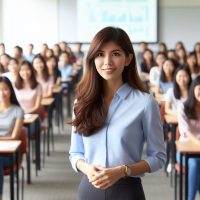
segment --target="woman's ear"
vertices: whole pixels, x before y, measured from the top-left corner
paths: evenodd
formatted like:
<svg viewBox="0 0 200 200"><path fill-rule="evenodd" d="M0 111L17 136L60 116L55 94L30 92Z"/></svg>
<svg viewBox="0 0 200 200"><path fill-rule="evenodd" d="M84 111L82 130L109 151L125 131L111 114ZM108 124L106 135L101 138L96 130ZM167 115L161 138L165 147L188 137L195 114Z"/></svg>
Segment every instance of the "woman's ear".
<svg viewBox="0 0 200 200"><path fill-rule="evenodd" d="M129 65L133 58L133 54L130 54L126 57L125 66L128 66Z"/></svg>

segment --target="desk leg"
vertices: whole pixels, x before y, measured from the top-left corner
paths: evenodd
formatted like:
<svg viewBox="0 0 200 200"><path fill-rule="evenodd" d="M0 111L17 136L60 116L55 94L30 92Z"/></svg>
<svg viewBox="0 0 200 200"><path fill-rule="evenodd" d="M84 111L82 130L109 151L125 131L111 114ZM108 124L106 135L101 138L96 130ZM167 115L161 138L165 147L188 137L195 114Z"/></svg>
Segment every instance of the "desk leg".
<svg viewBox="0 0 200 200"><path fill-rule="evenodd" d="M182 163L183 155L184 154L180 153L180 179L179 192L179 199L182 200L183 199L182 196L182 178L183 174L182 169L183 164Z"/></svg>
<svg viewBox="0 0 200 200"><path fill-rule="evenodd" d="M10 199L13 200L14 200L14 178L13 165L14 165L13 160L14 159L13 156L13 154L10 158L11 165L10 170Z"/></svg>
<svg viewBox="0 0 200 200"><path fill-rule="evenodd" d="M28 150L26 155L27 157L26 161L27 159L27 184L31 184L31 170L30 155L30 139L31 141L30 134L31 134L30 129L30 125L27 126L28 130Z"/></svg>
<svg viewBox="0 0 200 200"><path fill-rule="evenodd" d="M17 187L17 200L19 200L19 149L16 153L16 162L15 160L16 164L16 173Z"/></svg>
<svg viewBox="0 0 200 200"><path fill-rule="evenodd" d="M188 181L188 170L189 172L188 167L188 159L189 161L187 154L185 156L185 200L189 199L188 198L188 186L189 188Z"/></svg>
<svg viewBox="0 0 200 200"><path fill-rule="evenodd" d="M38 118L35 123L35 130L36 136L35 145L36 149L35 147L36 161L36 173L37 175L37 170L40 170L41 169L41 165L40 150L40 123Z"/></svg>
<svg viewBox="0 0 200 200"><path fill-rule="evenodd" d="M71 117L71 86L69 83L68 87L67 100L67 107L68 117Z"/></svg>

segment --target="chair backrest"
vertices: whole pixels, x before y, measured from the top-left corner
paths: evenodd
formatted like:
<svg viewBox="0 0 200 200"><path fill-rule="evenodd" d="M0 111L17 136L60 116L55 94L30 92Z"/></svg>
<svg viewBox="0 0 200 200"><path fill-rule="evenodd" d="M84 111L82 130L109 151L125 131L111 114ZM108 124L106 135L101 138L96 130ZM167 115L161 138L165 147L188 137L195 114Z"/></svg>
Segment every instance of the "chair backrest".
<svg viewBox="0 0 200 200"><path fill-rule="evenodd" d="M21 142L20 152L20 155L26 153L27 151L27 139L25 131L25 130L24 126L20 131L18 139L21 140L22 144Z"/></svg>
<svg viewBox="0 0 200 200"><path fill-rule="evenodd" d="M44 107L44 106L41 105L39 109L39 116L42 121L49 116L48 115L48 114Z"/></svg>

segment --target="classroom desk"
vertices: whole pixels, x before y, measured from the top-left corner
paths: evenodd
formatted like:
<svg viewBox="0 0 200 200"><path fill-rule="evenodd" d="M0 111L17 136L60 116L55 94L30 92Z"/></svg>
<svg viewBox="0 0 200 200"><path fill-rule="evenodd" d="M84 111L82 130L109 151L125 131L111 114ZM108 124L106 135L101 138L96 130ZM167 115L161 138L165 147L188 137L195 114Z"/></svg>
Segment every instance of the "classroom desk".
<svg viewBox="0 0 200 200"><path fill-rule="evenodd" d="M0 140L0 156L10 157L11 165L12 166L14 166L14 157L16 157L16 169L17 187L17 200L19 199L19 184L18 167L19 160L18 152L21 142L22 141L16 140ZM14 174L13 167L11 167L10 170L10 199L13 200L15 199L14 190Z"/></svg>
<svg viewBox="0 0 200 200"><path fill-rule="evenodd" d="M180 153L180 176L179 193L179 199L182 200L183 198L183 193L182 195L183 189L183 180L182 182L183 176L182 168L183 164L183 154L185 157L185 200L187 200L188 194L188 159L194 157L200 157L200 145L193 142L189 140L185 141L176 141L176 148Z"/></svg>
<svg viewBox="0 0 200 200"><path fill-rule="evenodd" d="M47 139L47 154L49 157L50 153L50 135L51 133L52 141L52 146L54 151L54 138L52 124L52 112L54 100L54 98L43 98L41 102L41 106L42 104L46 109L48 113L48 124Z"/></svg>
<svg viewBox="0 0 200 200"><path fill-rule="evenodd" d="M28 131L28 143L27 160L27 183L30 184L31 182L31 169L30 152L30 148L31 144L30 146L31 138L30 125L32 124L38 119L39 115L37 114L29 114L28 113L29 117L25 117L24 120L24 125L27 127ZM36 159L36 169L37 167L36 171L37 173L37 169L40 169L40 136L38 131L36 131L35 147ZM27 116L26 114L25 116Z"/></svg>
<svg viewBox="0 0 200 200"><path fill-rule="evenodd" d="M72 90L73 86L72 88L73 84L73 77L70 77L66 80L62 80L61 83L67 83L68 87L67 88L63 88L63 92L65 89L67 92L67 111L68 117L71 117L71 94Z"/></svg>
<svg viewBox="0 0 200 200"><path fill-rule="evenodd" d="M59 133L60 131L60 123L63 130L64 127L64 124L63 123L64 119L63 114L63 105L62 98L63 94L62 87L60 86L55 86L53 89L53 95L55 99L55 103L56 115L57 126L59 127Z"/></svg>

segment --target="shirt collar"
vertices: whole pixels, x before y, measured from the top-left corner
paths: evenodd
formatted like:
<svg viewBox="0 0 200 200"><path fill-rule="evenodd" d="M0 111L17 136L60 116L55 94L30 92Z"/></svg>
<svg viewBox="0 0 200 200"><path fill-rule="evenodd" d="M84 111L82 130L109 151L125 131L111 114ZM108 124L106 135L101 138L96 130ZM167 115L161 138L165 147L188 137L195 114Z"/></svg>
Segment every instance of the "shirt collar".
<svg viewBox="0 0 200 200"><path fill-rule="evenodd" d="M132 87L130 87L128 83L124 83L117 91L115 94L116 95L121 98L124 99L126 99L127 95L128 96L132 89Z"/></svg>

